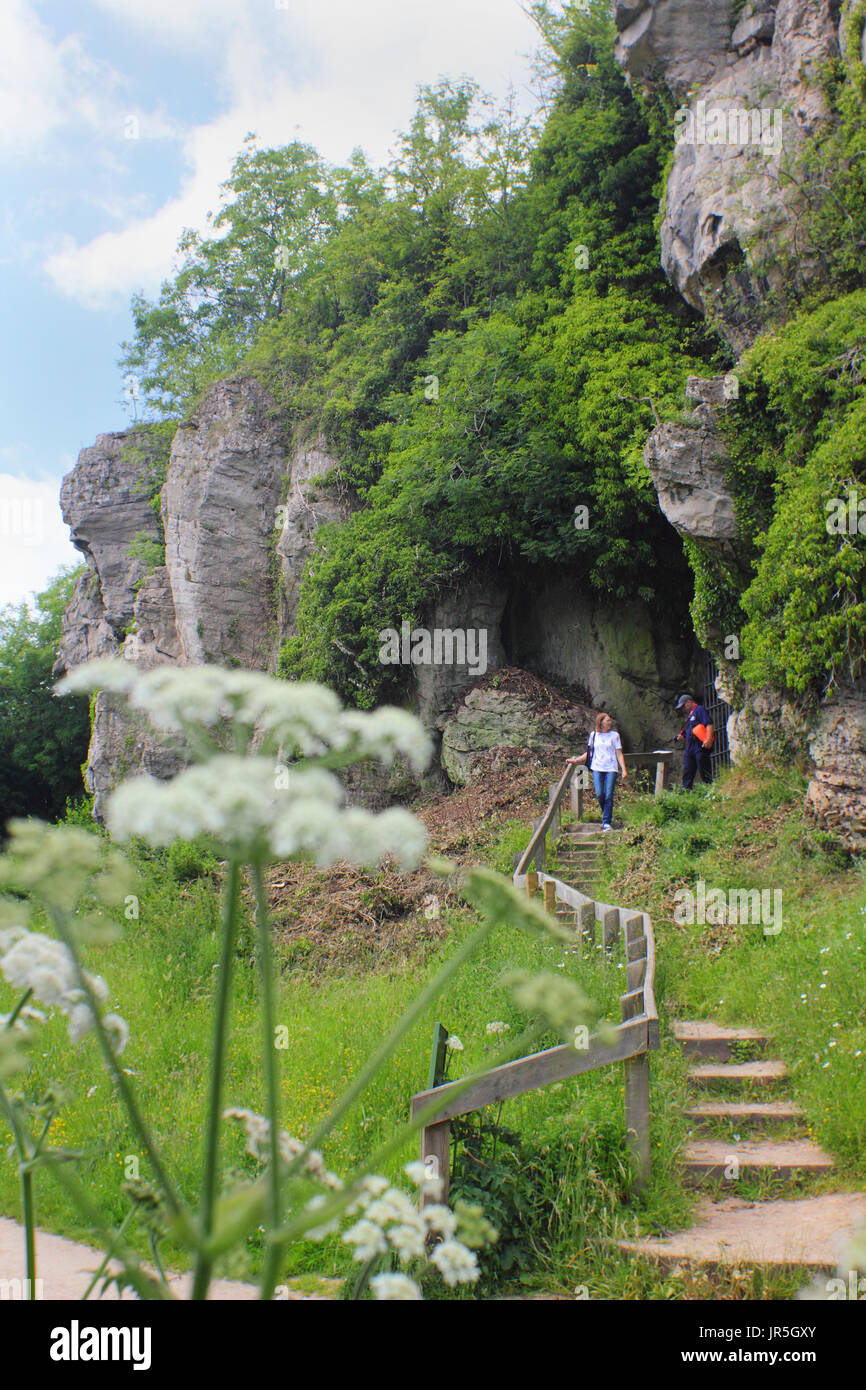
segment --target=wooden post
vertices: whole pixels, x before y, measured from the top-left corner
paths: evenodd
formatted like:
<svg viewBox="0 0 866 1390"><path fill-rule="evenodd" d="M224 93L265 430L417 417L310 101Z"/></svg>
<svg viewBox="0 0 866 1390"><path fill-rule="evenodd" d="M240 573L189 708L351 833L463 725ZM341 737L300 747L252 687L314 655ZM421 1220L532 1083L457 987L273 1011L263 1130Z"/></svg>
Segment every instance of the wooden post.
<svg viewBox="0 0 866 1390"><path fill-rule="evenodd" d="M550 826L550 833L554 847L558 839L561 828L561 801L557 801L554 811ZM558 788L558 783L551 785L549 789L549 805L552 800Z"/></svg>
<svg viewBox="0 0 866 1390"><path fill-rule="evenodd" d="M638 1172L637 1185L642 1186L650 1177L651 1163L650 1130L650 1075L648 1053L624 1061L625 1101L625 1118L628 1144L635 1158Z"/></svg>
<svg viewBox="0 0 866 1390"><path fill-rule="evenodd" d="M437 1022L434 1027L430 1066L428 1080L428 1089L432 1089L441 1084L443 1077L447 1047L448 1031L442 1024Z"/></svg>
<svg viewBox="0 0 866 1390"><path fill-rule="evenodd" d="M610 908L604 912L602 921L603 929L603 944L606 953L610 954L618 943L620 930L619 911L615 908Z"/></svg>
<svg viewBox="0 0 866 1390"><path fill-rule="evenodd" d="M555 915L556 909L556 885L553 879L546 879L543 885L544 904L547 911Z"/></svg>
<svg viewBox="0 0 866 1390"><path fill-rule="evenodd" d="M595 903L587 902L580 907L578 917L579 937L587 943L590 948L594 947L595 941L595 926L596 922L595 911Z"/></svg>
<svg viewBox="0 0 866 1390"><path fill-rule="evenodd" d="M526 877L526 893L529 898L533 898L537 894L538 888L538 873L534 870L527 870Z"/></svg>
<svg viewBox="0 0 866 1390"><path fill-rule="evenodd" d="M654 793L657 798L666 788L668 777L668 760L661 760L656 763L655 791Z"/></svg>
<svg viewBox="0 0 866 1390"><path fill-rule="evenodd" d="M442 1179L442 1187L438 1197L422 1196L421 1203L422 1208L430 1202L440 1202L447 1205L450 1170L450 1120L429 1124L421 1132L421 1158L430 1171L430 1176Z"/></svg>

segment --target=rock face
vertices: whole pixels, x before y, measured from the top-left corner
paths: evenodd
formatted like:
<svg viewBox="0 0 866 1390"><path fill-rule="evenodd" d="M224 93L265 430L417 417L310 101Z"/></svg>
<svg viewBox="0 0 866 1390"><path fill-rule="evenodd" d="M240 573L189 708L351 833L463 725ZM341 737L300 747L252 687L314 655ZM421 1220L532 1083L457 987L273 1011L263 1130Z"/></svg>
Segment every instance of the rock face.
<svg viewBox="0 0 866 1390"><path fill-rule="evenodd" d="M311 478L328 474L336 465L317 447L288 448L271 399L256 380L236 378L215 384L189 422L174 436L161 491L155 450L142 430L99 436L94 446L82 450L74 470L64 481L61 496L64 518L89 567L77 583L67 612L56 675L97 656L121 656L145 670L161 664L220 663L265 670L275 664L281 638L292 633L301 574L318 524L346 514L324 489L314 489ZM92 735L85 778L97 816L103 816L105 796L119 778L141 770L166 778L181 765L181 754L158 743L145 728L133 724L110 698L99 694L94 703ZM277 610L275 593L280 575L287 598L282 616ZM155 565L165 528L165 564ZM156 491L160 500L160 516L149 500Z"/></svg>
<svg viewBox="0 0 866 1390"><path fill-rule="evenodd" d="M83 553L98 582L98 596L94 585L78 585L74 602L78 604L82 630L107 624L100 637L94 631L83 640L85 648L114 640L121 641L133 618L136 586L147 573L147 561L135 557L136 541L160 544L160 522L149 501L148 492L157 458L145 435L135 430L98 436L94 446L82 450L75 468L63 481L60 499L63 519L70 529L73 544Z"/></svg>
<svg viewBox="0 0 866 1390"><path fill-rule="evenodd" d="M672 732L676 732L673 704L683 689L700 688L703 676L699 650L693 635L674 630L666 612L653 612L640 603L604 603L564 577L531 592L522 592L514 598L511 628L511 661L555 681L578 687L586 692L588 705L610 712L628 751L642 751L667 745Z"/></svg>
<svg viewBox="0 0 866 1390"><path fill-rule="evenodd" d="M256 382L242 379L216 383L196 417L176 432L161 499L168 575L183 663L198 664L213 661L259 669L267 667L276 641L270 543L277 521L281 482L287 470L285 441L270 398Z"/></svg>
<svg viewBox="0 0 866 1390"><path fill-rule="evenodd" d="M632 83L667 87L681 106L675 119L675 154L667 185L661 236L662 261L666 274L687 302L702 313L712 310L737 353L750 344L768 320L767 293L785 291L785 274L778 264L781 250L793 253L799 194L779 172L828 115L819 78L821 66L839 53L839 0L750 0L737 16L732 0L615 0L614 13L619 33L617 55ZM806 281L815 269L797 256L800 273Z"/></svg>
<svg viewBox="0 0 866 1390"><path fill-rule="evenodd" d="M837 699L823 707L810 743L810 752L815 765L815 772L807 790L806 805L824 827L836 834L849 849L862 853L866 848L866 690L860 687L840 693Z"/></svg>
<svg viewBox="0 0 866 1390"><path fill-rule="evenodd" d="M502 639L502 624L509 593L508 585L494 574L480 574L457 592L442 596L432 607L426 619L428 629L433 632L466 634L465 661L418 666L414 668L415 699L419 717L431 731L442 730L446 711L450 711L459 695L466 687L506 664L506 654Z"/></svg>
<svg viewBox="0 0 866 1390"><path fill-rule="evenodd" d="M338 471L338 463L325 450L320 440L311 445L298 449L290 460L287 478L286 498L281 510L282 527L276 549L280 566L280 630L283 637L296 636L298 610L303 572L314 546L316 532L323 524L345 521L349 513L346 505L329 489L318 486L313 480L329 478Z"/></svg>
<svg viewBox="0 0 866 1390"><path fill-rule="evenodd" d="M587 706L569 700L523 671L507 668L472 689L460 702L454 714L445 724L442 741L442 764L453 783L464 784L479 770L487 766L485 755L494 749L517 748L551 761L585 751L587 733L595 724L595 711Z"/></svg>

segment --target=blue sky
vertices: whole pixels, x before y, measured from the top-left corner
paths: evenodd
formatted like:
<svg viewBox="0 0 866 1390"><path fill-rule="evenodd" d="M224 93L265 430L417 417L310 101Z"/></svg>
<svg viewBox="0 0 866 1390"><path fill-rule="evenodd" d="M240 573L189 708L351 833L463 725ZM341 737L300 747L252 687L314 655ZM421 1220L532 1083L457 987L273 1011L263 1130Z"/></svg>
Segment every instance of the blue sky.
<svg viewBox="0 0 866 1390"><path fill-rule="evenodd" d="M513 85L523 109L533 110L531 61L538 35L518 0L99 0L0 0L0 177L5 194L0 223L0 607L37 592L61 565L77 561L56 505L60 480L97 433L121 429L129 423L117 361L130 328L129 299L135 291L152 295L172 269L174 249L184 226L203 228L245 135L253 130L263 146L303 139L336 163L360 145L374 162L386 162L396 132L409 126L417 84L469 74L499 98Z"/></svg>

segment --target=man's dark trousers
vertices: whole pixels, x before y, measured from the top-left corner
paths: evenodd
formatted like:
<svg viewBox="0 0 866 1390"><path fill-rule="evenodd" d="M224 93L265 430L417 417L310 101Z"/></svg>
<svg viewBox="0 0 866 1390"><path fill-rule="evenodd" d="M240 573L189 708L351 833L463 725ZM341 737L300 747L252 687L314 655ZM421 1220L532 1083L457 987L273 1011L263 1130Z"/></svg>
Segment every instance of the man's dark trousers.
<svg viewBox="0 0 866 1390"><path fill-rule="evenodd" d="M696 752L688 751L684 752L682 785L683 789L692 789L697 774L699 773L702 781L706 783L712 783L711 756L711 750L698 746Z"/></svg>

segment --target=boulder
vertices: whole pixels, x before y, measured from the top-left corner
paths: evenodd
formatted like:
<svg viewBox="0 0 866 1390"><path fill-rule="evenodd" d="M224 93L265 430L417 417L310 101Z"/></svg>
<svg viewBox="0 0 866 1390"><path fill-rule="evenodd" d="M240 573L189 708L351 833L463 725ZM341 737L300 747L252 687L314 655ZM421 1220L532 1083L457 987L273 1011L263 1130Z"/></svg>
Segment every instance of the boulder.
<svg viewBox="0 0 866 1390"><path fill-rule="evenodd" d="M451 718L445 722L442 739L442 764L449 778L458 785L469 781L474 773L489 765L488 756L492 750L518 748L551 763L585 751L587 733L594 727L596 712L586 705L543 683L524 671L505 668L475 686L463 697Z"/></svg>

